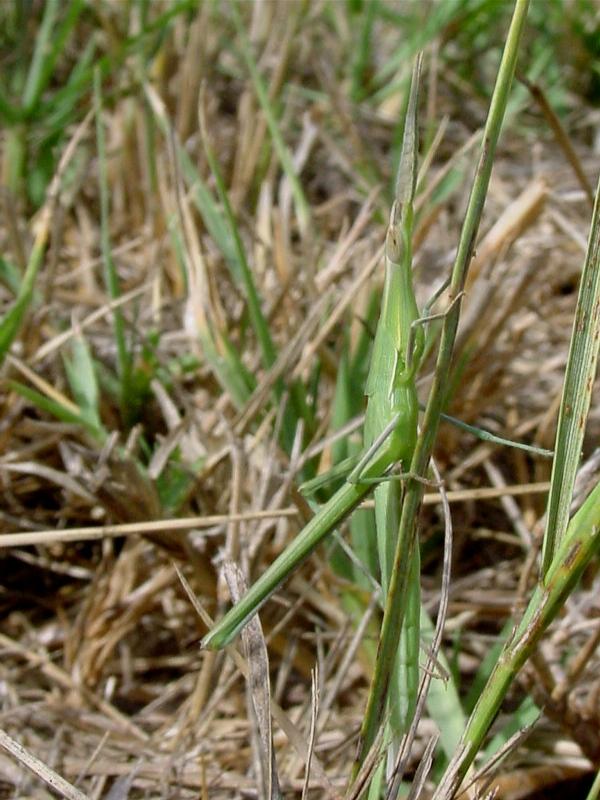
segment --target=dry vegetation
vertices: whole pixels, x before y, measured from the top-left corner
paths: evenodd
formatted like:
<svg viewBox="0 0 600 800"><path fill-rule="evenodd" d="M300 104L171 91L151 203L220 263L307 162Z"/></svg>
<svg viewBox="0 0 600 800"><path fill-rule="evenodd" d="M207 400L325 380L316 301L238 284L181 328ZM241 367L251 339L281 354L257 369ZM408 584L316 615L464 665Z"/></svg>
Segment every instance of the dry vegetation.
<svg viewBox="0 0 600 800"><path fill-rule="evenodd" d="M412 53L423 9L390 3L374 23L368 62L353 78L363 17L341 2L242 4L238 10L301 192L284 166L242 53L229 4L85 3L39 99L39 112L6 128L3 141L2 310L14 306L11 269L23 275L35 235L48 223L48 239L32 297L2 368L1 457L0 728L90 798L261 797L255 719L240 660L197 647L206 627L188 593L214 618L230 603L222 562L234 559L252 580L298 531L309 510L295 486L312 470L331 464L331 413L339 362L373 325L372 294L381 284L381 251L405 87ZM501 142L464 304L460 371L455 373L451 414L506 437L552 449L568 344L591 211L590 197L541 111L520 82ZM454 530L453 576L444 646L464 698L501 628L531 591L551 466L549 460L486 442L444 424L435 454L450 497ZM339 598L344 586L320 547L260 614L268 642L277 764L284 797L301 796L315 703L317 709L308 797L337 797L346 788L372 665ZM470 32L472 1L439 24L427 43L421 133L431 155L419 197L415 278L421 303L447 273L457 241L476 150L508 14L486 9L492 30ZM600 760L598 580L590 571L512 691L494 730L525 724L514 712L527 694L545 711L530 736L499 769L497 798L538 798L545 788L573 779L572 796L581 798ZM584 175L593 186L598 175L600 116L584 71L593 69L572 20L556 11L541 33L539 3L520 65L524 76L537 64L539 36L557 43L538 79L562 119ZM205 154L212 146L274 345L271 371L255 335L229 223ZM437 494L428 488L421 519L425 606L436 616L443 522ZM21 32L5 6L4 69L14 77L30 61L45 5L35 2ZM71 105L59 95L92 39L100 66L105 159L90 110L101 100L89 69ZM52 791L8 753L0 754L1 797L51 797ZM590 417L578 501L598 479L598 404ZM277 375L288 389L297 378L306 408L290 438L283 429L286 391L273 403ZM423 719L408 773L417 766L433 722ZM362 390L363 373L351 377L350 417ZM46 191L66 151L58 192ZM103 233L100 186L104 173L108 206ZM309 446L323 452L321 461L302 459ZM201 136L198 107L204 110L208 143ZM318 665L316 699L311 697L311 670ZM60 102L69 106L55 131ZM21 35L19 56L8 46Z"/></svg>

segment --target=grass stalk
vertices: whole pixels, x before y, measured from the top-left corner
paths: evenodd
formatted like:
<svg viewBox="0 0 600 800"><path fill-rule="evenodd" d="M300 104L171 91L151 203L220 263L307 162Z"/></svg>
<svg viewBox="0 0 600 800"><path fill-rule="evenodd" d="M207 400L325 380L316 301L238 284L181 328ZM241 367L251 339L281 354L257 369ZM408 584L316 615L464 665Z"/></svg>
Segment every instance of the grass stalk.
<svg viewBox="0 0 600 800"><path fill-rule="evenodd" d="M518 672L530 656L544 632L560 610L579 577L600 545L600 482L592 491L581 508L568 524L568 517L572 493L589 406L592 386L597 364L600 329L600 264L599 185L595 202L586 257L577 304L560 410L555 459L553 467L540 581L518 626L508 640L473 710L455 757L449 766L435 796L436 800L452 797L477 753L490 726Z"/></svg>
<svg viewBox="0 0 600 800"><path fill-rule="evenodd" d="M284 172L290 182L291 191L294 199L299 228L303 236L308 232L311 217L310 206L296 172L291 154L283 138L274 108L269 96L265 83L258 69L246 36L238 8L232 2L231 9L233 19L239 39L243 59L253 82L256 94L264 114L274 147Z"/></svg>
<svg viewBox="0 0 600 800"><path fill-rule="evenodd" d="M44 79L44 64L52 47L51 38L55 22L60 6L59 0L48 0L44 7L44 11L38 34L23 93L23 108L26 113L30 113L35 105L43 88Z"/></svg>
<svg viewBox="0 0 600 800"><path fill-rule="evenodd" d="M96 134L98 154L100 202L100 229L101 247L106 288L110 300L116 300L121 293L118 275L112 254L109 227L110 204L109 199L109 187L105 135L102 117L102 101L101 72L97 69L94 74L94 104L96 119ZM114 308L113 313L113 324L117 356L117 363L120 387L120 395L121 411L125 414L131 376L131 357L128 351L125 333L125 325L122 313L119 308Z"/></svg>
<svg viewBox="0 0 600 800"><path fill-rule="evenodd" d="M55 28L55 23L58 12L65 10L57 0L47 0L39 35L36 39L35 51L28 74L23 96L23 110L26 115L30 115L36 108L43 92L52 77L53 70L71 32L75 26L84 6L83 0L71 0L66 9L62 22Z"/></svg>
<svg viewBox="0 0 600 800"><path fill-rule="evenodd" d="M586 256L582 274L560 408L550 489L546 519L542 559L542 574L546 573L552 561L555 550L560 544L567 528L571 500L580 458L587 417L590 405L597 365L600 339L600 184L599 180L594 206Z"/></svg>
<svg viewBox="0 0 600 800"><path fill-rule="evenodd" d="M537 587L518 626L508 641L470 718L455 757L450 764L432 800L444 800L453 797L469 767L477 754L485 736L518 672L530 656L544 632L556 616L585 568L600 547L600 483L598 483L571 521L566 535L560 545L543 581Z"/></svg>
<svg viewBox="0 0 600 800"><path fill-rule="evenodd" d="M218 195L223 207L224 216L229 228L237 257L242 285L246 298L250 320L259 344L264 368L269 369L276 360L277 353L268 326L267 321L262 312L261 302L246 255L239 230L223 179L219 165L210 142L201 99L200 126L205 154L216 185Z"/></svg>
<svg viewBox="0 0 600 800"><path fill-rule="evenodd" d="M408 479L401 517L391 584L388 594L380 638L378 659L372 681L367 708L361 734L358 763L362 762L374 741L383 718L390 679L399 641L412 552L416 546L416 532L417 518L423 492L423 484L415 479ZM463 290L474 247L490 177L497 143L514 74L519 45L528 9L528 0L517 0L492 98L477 169L462 229L451 280L451 297L456 297ZM425 476L433 448L436 434L446 397L445 385L451 364L460 311L459 300L444 319L439 353L421 435L418 440L411 466L411 473Z"/></svg>
<svg viewBox="0 0 600 800"><path fill-rule="evenodd" d="M0 322L0 363L2 362L20 329L33 297L35 282L44 258L48 236L48 229L41 231L36 238L28 262L15 302Z"/></svg>

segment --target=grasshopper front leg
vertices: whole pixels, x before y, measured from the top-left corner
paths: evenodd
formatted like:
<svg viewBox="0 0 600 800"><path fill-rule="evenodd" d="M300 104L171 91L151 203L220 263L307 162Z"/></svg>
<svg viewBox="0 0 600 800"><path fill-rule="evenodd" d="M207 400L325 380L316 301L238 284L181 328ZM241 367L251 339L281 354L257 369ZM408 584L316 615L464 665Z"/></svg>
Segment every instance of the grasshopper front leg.
<svg viewBox="0 0 600 800"><path fill-rule="evenodd" d="M257 580L239 602L233 606L202 640L201 647L211 649L220 649L228 645L281 584L312 552L360 503L371 490L370 485L346 482L308 523L302 531Z"/></svg>
<svg viewBox="0 0 600 800"><path fill-rule="evenodd" d="M407 421L412 425L413 415L415 428L417 411L416 396L407 403L407 396L402 391L395 396L398 407L392 418L392 424L384 427L383 433L359 461L360 471L355 468L341 488L319 510L295 539L256 581L241 600L232 608L225 615L202 640L201 647L211 649L221 649L230 643L249 620L287 578L311 553L361 502L373 489L373 485L385 480L386 473L398 462L402 462L408 453Z"/></svg>

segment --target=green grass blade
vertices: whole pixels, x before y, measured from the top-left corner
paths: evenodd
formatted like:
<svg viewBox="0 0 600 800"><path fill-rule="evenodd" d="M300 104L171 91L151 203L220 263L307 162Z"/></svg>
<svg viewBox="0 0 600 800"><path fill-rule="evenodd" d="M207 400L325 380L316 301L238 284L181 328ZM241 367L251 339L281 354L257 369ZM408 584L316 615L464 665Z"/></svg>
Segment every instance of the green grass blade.
<svg viewBox="0 0 600 800"><path fill-rule="evenodd" d="M2 88L0 88L0 119L5 126L10 126L14 125L22 120L22 112L20 108L12 103L9 98L4 92Z"/></svg>
<svg viewBox="0 0 600 800"><path fill-rule="evenodd" d="M210 191L201 176L188 153L178 140L168 118L167 112L161 99L150 85L145 87L146 96L158 125L166 139L173 142L178 166L185 182L189 188L191 197L202 218L208 232L222 254L236 284L243 286L242 269L238 259L238 255L228 227Z"/></svg>
<svg viewBox="0 0 600 800"><path fill-rule="evenodd" d="M209 140L205 124L204 115L201 113L201 130L205 153L216 184L218 194L223 206L224 214L236 253L236 258L247 303L249 316L261 350L263 365L267 370L275 361L277 353L271 337L267 322L262 312L261 301L255 285L250 267L248 263L238 227L221 174L220 168Z"/></svg>
<svg viewBox="0 0 600 800"><path fill-rule="evenodd" d="M90 39L78 55L78 61L69 75L64 86L52 94L52 102L44 107L40 107L36 114L43 122L47 138L51 138L57 135L77 114L77 104L89 89L93 71L92 66L97 47L95 39Z"/></svg>
<svg viewBox="0 0 600 800"><path fill-rule="evenodd" d="M64 358L65 369L74 399L80 410L81 416L86 419L90 427L100 430L102 426L99 410L99 392L97 379L93 361L87 342L82 335L76 335L72 341L71 356Z"/></svg>
<svg viewBox="0 0 600 800"><path fill-rule="evenodd" d="M556 549L560 544L567 528L571 501L581 450L596 372L600 342L600 181L596 195L586 256L581 279L560 408L550 491L548 502L542 560L542 574L546 574Z"/></svg>
<svg viewBox="0 0 600 800"><path fill-rule="evenodd" d="M598 800L600 797L600 771L598 771L596 775L593 783L585 800Z"/></svg>
<svg viewBox="0 0 600 800"><path fill-rule="evenodd" d="M36 38L34 51L23 92L22 105L26 113L30 113L43 90L45 72L45 65L52 47L52 35L56 19L60 9L60 0L46 0L43 16Z"/></svg>
<svg viewBox="0 0 600 800"><path fill-rule="evenodd" d="M148 101L159 126L165 136L173 142L178 164L185 182L191 188L191 196L211 236L220 250L235 282L240 286L246 299L253 328L260 344L263 364L267 370L276 360L277 352L271 338L267 322L263 314L259 297L246 256L237 225L217 163L206 136L205 149L218 189L225 213L221 212L215 200L186 151L177 140L160 99L150 87L145 87ZM312 426L311 416L303 400L304 394L302 387L296 383L291 388L291 403L288 404L282 426L282 442L288 452L293 443L298 418L304 418L309 430ZM203 342L211 358L218 356L218 351L223 349L216 341L216 335L213 331L213 347L205 339ZM218 368L228 385L233 387L230 379L235 375L220 358ZM233 394L237 408L243 407L241 387L238 382ZM282 399L284 388L282 380L276 382L274 391L277 402ZM234 349L226 346L227 353L233 354ZM226 344L222 333L220 345Z"/></svg>
<svg viewBox="0 0 600 800"><path fill-rule="evenodd" d="M411 552L415 546L417 517L424 486L416 480L408 480L403 505L392 580L387 600L380 641L380 655L373 678L362 733L359 762L366 756L375 738L384 710L386 693L395 654L397 650L405 602ZM495 151L514 73L519 45L528 7L528 0L517 0L487 119L481 152L460 238L451 281L451 296L456 297L463 289L474 248L492 168ZM425 476L433 448L441 413L445 402L445 386L450 368L460 312L460 303L456 303L444 319L439 354L422 430L411 465L411 473Z"/></svg>
<svg viewBox="0 0 600 800"><path fill-rule="evenodd" d="M368 75L371 67L372 51L372 39L373 27L379 11L379 0L372 0L359 8L354 17L360 16L359 24L360 29L356 38L356 48L351 67L351 82L350 97L355 102L359 102L365 96L368 86Z"/></svg>
<svg viewBox="0 0 600 800"><path fill-rule="evenodd" d="M105 432L93 426L85 416L79 409L75 410L23 384L12 380L7 382L9 387L34 405L38 409L53 416L59 420L66 423L80 425L85 429L96 439L101 442L105 439Z"/></svg>
<svg viewBox="0 0 600 800"><path fill-rule="evenodd" d="M0 281L11 293L14 297L18 296L22 278L19 268L12 262L0 256Z"/></svg>
<svg viewBox="0 0 600 800"><path fill-rule="evenodd" d="M381 88L373 95L372 100L376 103L380 103L388 97L401 89L402 84L392 79L405 68L406 64L411 62L417 52L423 49L427 43L439 35L443 28L456 16L456 8L453 2L434 3L424 17L418 10L418 4L406 5L407 10L411 8L417 11L417 15L420 19L414 26L413 30L407 31L408 26L405 20L398 21L398 34L403 37L393 56L379 68L372 81L373 85Z"/></svg>
<svg viewBox="0 0 600 800"><path fill-rule="evenodd" d="M600 549L600 483L598 483L573 518L542 583L538 585L517 628L507 643L471 716L456 753L436 791L433 800L440 800L453 795L481 747L484 738L517 674L531 654L542 635L561 609L564 603L583 571Z"/></svg>
<svg viewBox="0 0 600 800"><path fill-rule="evenodd" d="M259 72L243 27L243 22L234 2L231 6L232 16L239 39L242 56L251 78L258 99L264 114L274 147L284 172L290 183L300 230L303 235L307 233L311 218L310 207L295 169L290 151L284 141L279 125L276 112L271 101L264 81Z"/></svg>
<svg viewBox="0 0 600 800"><path fill-rule="evenodd" d="M252 378L243 365L235 348L231 343L227 336L210 326L199 332L200 338L206 358L212 366L221 385L230 395L235 406L238 410L242 410L248 402L252 392L253 384Z"/></svg>
<svg viewBox="0 0 600 800"><path fill-rule="evenodd" d="M56 63L64 48L67 40L73 29L84 7L84 0L71 0L68 6L63 21L55 28L55 22L58 11L62 9L59 0L47 0L44 11L44 16L36 40L35 50L28 74L23 96L23 108L26 115L31 115L35 110L43 91L47 86L53 74Z"/></svg>
<svg viewBox="0 0 600 800"><path fill-rule="evenodd" d="M113 301L121 295L119 279L115 264L112 255L109 226L109 187L104 126L102 118L102 92L100 71L96 70L94 74L94 102L96 118L96 134L99 170L100 208L100 229L102 257L104 268L104 277L108 296ZM131 357L126 344L124 319L120 308L113 308L113 325L117 355L117 367L120 384L120 397L121 411L127 418L127 404L131 379Z"/></svg>
<svg viewBox="0 0 600 800"><path fill-rule="evenodd" d="M147 43L150 37L160 38L164 36L172 20L179 15L197 9L197 0L178 0L169 4L166 11L154 19L137 34L126 38L122 42L122 46L101 57L91 66L83 65L82 69L75 68L66 85L62 87L58 87L49 99L40 98L36 117L47 117L71 95L85 91L93 83L95 71L99 71L102 79L115 72L122 66L126 59Z"/></svg>
<svg viewBox="0 0 600 800"><path fill-rule="evenodd" d="M0 322L0 364L3 361L20 329L25 316L30 306L33 297L35 281L42 263L46 247L47 231L36 238L25 273L21 282L17 297L13 305Z"/></svg>
<svg viewBox="0 0 600 800"><path fill-rule="evenodd" d="M190 493L197 482L197 477L206 461L206 457L200 457L194 463L184 465L171 458L156 480L156 487L161 507L165 517L176 516L180 511L185 502L189 500Z"/></svg>
<svg viewBox="0 0 600 800"><path fill-rule="evenodd" d="M235 408L240 411L244 408L250 397L255 385L252 375L247 371L236 350L228 339L226 332L217 330L205 313L202 319L196 319L194 326L200 340L204 355L218 382L223 389L229 396ZM172 219L169 224L172 246L177 260L185 277L187 287L190 292L195 291L195 283L187 274L187 261L185 256L183 243L184 239L180 224L177 219ZM194 302L202 302L201 298L196 298Z"/></svg>

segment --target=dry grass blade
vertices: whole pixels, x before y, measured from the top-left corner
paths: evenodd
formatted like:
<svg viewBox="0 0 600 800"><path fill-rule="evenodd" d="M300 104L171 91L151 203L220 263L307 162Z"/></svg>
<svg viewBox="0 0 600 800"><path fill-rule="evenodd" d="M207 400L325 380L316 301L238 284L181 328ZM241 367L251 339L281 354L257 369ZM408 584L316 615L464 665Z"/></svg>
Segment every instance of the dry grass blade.
<svg viewBox="0 0 600 800"><path fill-rule="evenodd" d="M593 188L588 179L579 157L559 117L553 109L541 87L524 78L518 78L526 85L531 95L540 108L551 128L560 146L563 150L588 200L590 207L594 206L594 195Z"/></svg>
<svg viewBox="0 0 600 800"><path fill-rule="evenodd" d="M84 700L101 712L124 733L129 736L133 736L138 742L147 742L149 737L140 727L130 720L109 702L99 697L93 692L83 686L78 686L70 675L63 669L51 662L47 655L35 652L23 646L1 633L0 634L0 643L8 653L16 653L34 667L38 667L47 678L58 687L82 696Z"/></svg>
<svg viewBox="0 0 600 800"><path fill-rule="evenodd" d="M406 800L419 800L429 773L432 767L435 750L437 743L437 736L428 741L426 748L420 760L419 765L412 781L410 789L408 794ZM394 798L394 795L389 796Z"/></svg>
<svg viewBox="0 0 600 800"><path fill-rule="evenodd" d="M156 520L81 528L75 528L68 530L54 530L3 534L0 538L0 548L35 544L39 545L63 542L89 541L112 537L181 531L197 528L211 528L233 522L274 519L298 516L298 511L294 507L270 511L245 512L238 514L229 514L165 520Z"/></svg>
<svg viewBox="0 0 600 800"><path fill-rule="evenodd" d="M477 794L479 794L487 789L492 781L494 771L504 759L528 738L536 723L533 723L533 725L518 731L481 767L471 775L470 780L465 784L460 793L456 795L457 800L469 797L471 788L477 785Z"/></svg>
<svg viewBox="0 0 600 800"><path fill-rule="evenodd" d="M21 462L19 463L8 463L0 464L0 471L36 476L55 483L65 491L71 493L93 504L95 497L75 480L63 472L51 468L43 464L39 464L34 462Z"/></svg>
<svg viewBox="0 0 600 800"><path fill-rule="evenodd" d="M270 706L271 714L305 764L309 762L309 751L301 733L278 703L271 699ZM326 797L339 800L340 796L331 783L320 761L313 752L311 759L311 763L315 773L321 782L322 787L326 793ZM199 603L187 581L179 569L177 569L178 576L194 608L205 623L207 627L211 626L212 620ZM227 651L234 661L238 670L245 678L249 680L250 669L246 661L235 646L228 646ZM207 658L213 654L207 653Z"/></svg>
<svg viewBox="0 0 600 800"><path fill-rule="evenodd" d="M311 721L309 737L308 756L308 760L306 765L304 785L302 791L302 800L308 800L310 781L310 772L312 757L315 746L317 731L317 724L319 709L319 675L318 668L314 668L311 677Z"/></svg>
<svg viewBox="0 0 600 800"><path fill-rule="evenodd" d="M256 724L256 729L253 738L256 742L256 754L260 777L260 796L270 800L277 800L282 797L280 788L274 751L271 724L271 697L268 654L260 622L256 616L242 632L242 639L248 666L248 691L250 704ZM234 603L242 596L245 590L244 581L240 571L233 565L224 564L225 575ZM309 758L307 769L311 759L311 749L309 745Z"/></svg>
<svg viewBox="0 0 600 800"><path fill-rule="evenodd" d="M343 800L360 800L368 789L384 758L386 749L385 734L385 726L381 725L373 742L352 782L348 788Z"/></svg>
<svg viewBox="0 0 600 800"><path fill-rule="evenodd" d="M68 800L89 800L87 795L78 790L39 759L29 752L21 745L9 736L2 730L0 730L0 747L10 754L16 759L40 778L49 786L61 795Z"/></svg>
<svg viewBox="0 0 600 800"><path fill-rule="evenodd" d="M417 50L425 50L412 274L417 304L422 309L453 263L510 4L489 2L243 2L40 0L1 4L3 55L0 93L0 350L7 349L0 370L0 703L1 729L89 798L240 800L268 794L267 744L257 745L242 652L205 653L198 644L230 601L221 570L224 556L241 561L248 582L260 577L340 484L322 481L308 502L298 497L297 483L310 481L361 449L365 405L364 388L382 294L381 249L392 199L410 64ZM418 728L402 754L403 787L430 799L441 758L447 758L489 676L514 618L526 607L535 579L551 466L538 453L552 448L589 221L588 186L597 182L597 17L592 0L531 3L520 68L529 82L540 84L567 137L562 143L523 86L515 86L487 194L452 367L443 377L449 415L495 436L482 444L466 429L440 424L434 454L452 511L454 552L442 646L431 667L434 627L423 614L419 663L432 682ZM269 656L273 747L283 797L337 798L346 791L376 654L382 577L364 555L374 537L373 503L366 500L266 603L260 616ZM475 764L479 767L541 708L537 729L496 768L499 794L585 796L600 758L598 578L593 561L510 688ZM419 524L422 607L440 622L440 585L446 586L442 494L432 487L424 491ZM592 400L571 516L594 490L599 476L600 407ZM57 792L4 750L0 754L0 796L48 799ZM101 131L93 131L94 76L102 90ZM432 379L426 363L417 384L421 409ZM210 169L198 119L200 102L214 161ZM381 737L362 779L380 768ZM426 745L441 730L429 775ZM310 675L319 663L318 715ZM266 332L274 347L276 370L265 357ZM434 352L438 322L431 322L426 339ZM516 440L533 449L507 448L501 440ZM455 699L449 675L464 689ZM255 329L259 311L268 330ZM112 290L102 274L111 265Z"/></svg>

